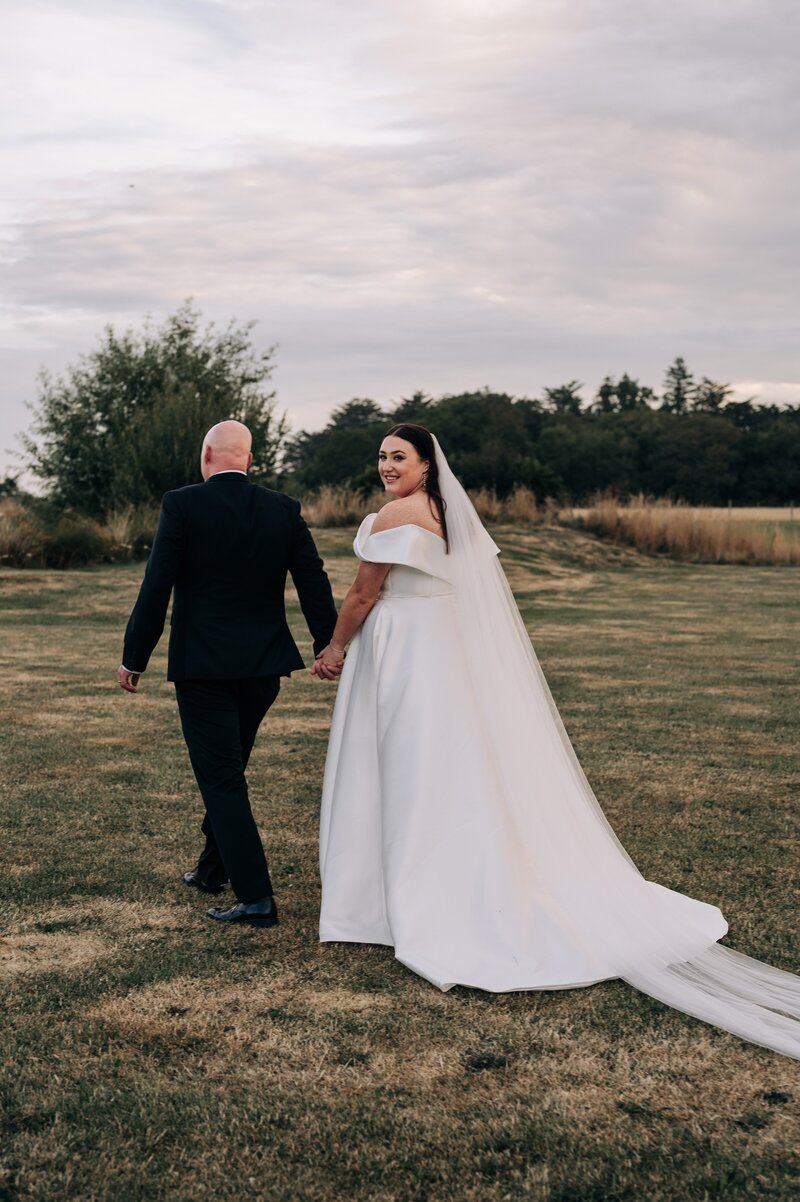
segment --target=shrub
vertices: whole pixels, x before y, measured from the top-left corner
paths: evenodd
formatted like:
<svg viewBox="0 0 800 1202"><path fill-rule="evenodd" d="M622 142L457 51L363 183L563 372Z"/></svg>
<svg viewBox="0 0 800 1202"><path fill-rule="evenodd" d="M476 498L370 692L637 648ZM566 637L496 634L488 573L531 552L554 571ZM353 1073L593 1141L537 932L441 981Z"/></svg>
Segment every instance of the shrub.
<svg viewBox="0 0 800 1202"><path fill-rule="evenodd" d="M32 504L26 506L15 499L0 500L0 565L16 567L45 567L66 568L106 562L121 562L145 558L149 552L159 512L155 507L147 506L126 509L101 522L72 511L59 512L46 505Z"/></svg>
<svg viewBox="0 0 800 1202"><path fill-rule="evenodd" d="M0 564L7 566L31 566L41 563L44 545L44 534L41 522L25 509L21 503L13 499L0 500Z"/></svg>
<svg viewBox="0 0 800 1202"><path fill-rule="evenodd" d="M68 568L102 562L107 559L107 540L100 525L92 519L79 515L68 513L62 516L46 534L44 557L47 567Z"/></svg>

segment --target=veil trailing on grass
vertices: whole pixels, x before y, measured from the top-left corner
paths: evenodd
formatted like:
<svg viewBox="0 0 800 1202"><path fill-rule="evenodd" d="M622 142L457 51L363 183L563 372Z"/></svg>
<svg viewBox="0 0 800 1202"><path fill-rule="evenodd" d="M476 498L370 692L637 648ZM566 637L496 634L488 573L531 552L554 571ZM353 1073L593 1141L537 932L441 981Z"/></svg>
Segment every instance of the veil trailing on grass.
<svg viewBox="0 0 800 1202"><path fill-rule="evenodd" d="M564 935L590 945L609 972L668 1005L757 1044L800 1059L800 977L717 944L728 928L720 911L644 878L616 836L581 768L539 664L497 554L498 548L482 525L466 493L450 469L439 443L434 439L441 491L445 504L456 613L480 713L482 735L500 792L496 802L510 822L529 872L529 885L548 903Z"/></svg>

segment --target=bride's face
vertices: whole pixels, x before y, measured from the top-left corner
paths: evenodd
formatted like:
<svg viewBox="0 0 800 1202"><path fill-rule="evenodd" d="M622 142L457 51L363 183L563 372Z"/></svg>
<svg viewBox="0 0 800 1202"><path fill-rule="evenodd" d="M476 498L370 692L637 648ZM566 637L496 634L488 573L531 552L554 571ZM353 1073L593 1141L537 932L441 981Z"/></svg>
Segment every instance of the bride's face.
<svg viewBox="0 0 800 1202"><path fill-rule="evenodd" d="M415 447L409 442L397 436L386 436L380 447L378 468L386 492L396 497L405 497L420 487L428 463L420 457Z"/></svg>

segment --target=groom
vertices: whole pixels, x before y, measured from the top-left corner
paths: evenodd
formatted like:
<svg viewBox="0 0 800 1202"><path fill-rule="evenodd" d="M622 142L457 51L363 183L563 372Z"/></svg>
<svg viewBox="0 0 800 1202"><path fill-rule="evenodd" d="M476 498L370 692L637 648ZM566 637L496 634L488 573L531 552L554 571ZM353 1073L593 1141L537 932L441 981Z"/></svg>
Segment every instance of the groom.
<svg viewBox="0 0 800 1202"><path fill-rule="evenodd" d="M238 902L228 909L210 908L208 916L220 922L272 927L279 921L263 846L250 807L245 771L260 723L279 693L280 678L304 666L286 622L284 593L287 571L292 576L317 654L330 642L337 616L329 581L296 499L252 484L246 475L252 461L250 431L238 421L224 421L209 429L202 446L201 471L204 482L165 493L158 526L138 598L127 625L118 684L133 693L163 630L170 594L174 591L167 678L174 682L184 738L206 811L202 826L206 844L195 869L182 877L186 885L216 895L229 880Z"/></svg>

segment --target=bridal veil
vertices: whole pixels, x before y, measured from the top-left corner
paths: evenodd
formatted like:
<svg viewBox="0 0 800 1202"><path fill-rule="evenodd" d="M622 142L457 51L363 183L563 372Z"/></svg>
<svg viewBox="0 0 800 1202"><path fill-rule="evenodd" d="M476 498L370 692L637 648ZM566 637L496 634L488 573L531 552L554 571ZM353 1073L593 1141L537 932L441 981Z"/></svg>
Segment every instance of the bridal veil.
<svg viewBox="0 0 800 1202"><path fill-rule="evenodd" d="M800 1059L800 977L710 941L709 928L696 920L693 908L675 905L676 893L644 879L609 824L580 765L539 664L497 554L499 549L482 525L467 494L450 469L438 441L434 440L442 496L445 502L456 613L480 715L486 753L491 757L500 792L495 801L512 825L537 892L554 900L564 921L581 930L620 978L660 1001L757 1044Z"/></svg>

